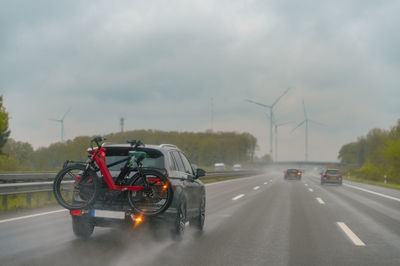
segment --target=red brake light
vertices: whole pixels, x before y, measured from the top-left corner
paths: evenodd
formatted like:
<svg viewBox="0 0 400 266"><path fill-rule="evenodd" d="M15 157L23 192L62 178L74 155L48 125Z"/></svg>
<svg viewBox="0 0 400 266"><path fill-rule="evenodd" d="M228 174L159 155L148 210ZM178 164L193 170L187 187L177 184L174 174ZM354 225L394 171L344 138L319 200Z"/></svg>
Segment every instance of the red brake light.
<svg viewBox="0 0 400 266"><path fill-rule="evenodd" d="M325 177L328 177L328 175L326 174L322 175Z"/></svg>
<svg viewBox="0 0 400 266"><path fill-rule="evenodd" d="M71 210L70 213L72 215L82 215L82 210Z"/></svg>

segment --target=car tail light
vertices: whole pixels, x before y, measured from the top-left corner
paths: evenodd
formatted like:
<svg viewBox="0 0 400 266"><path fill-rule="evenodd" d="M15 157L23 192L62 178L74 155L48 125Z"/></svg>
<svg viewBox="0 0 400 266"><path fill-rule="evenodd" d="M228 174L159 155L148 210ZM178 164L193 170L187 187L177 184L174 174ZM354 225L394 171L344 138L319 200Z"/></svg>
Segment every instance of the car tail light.
<svg viewBox="0 0 400 266"><path fill-rule="evenodd" d="M70 213L72 215L78 215L78 216L82 215L83 211L82 213L82 210L71 210Z"/></svg>
<svg viewBox="0 0 400 266"><path fill-rule="evenodd" d="M338 177L341 178L342 178L342 175L339 174Z"/></svg>
<svg viewBox="0 0 400 266"><path fill-rule="evenodd" d="M324 174L323 177L328 177L328 175L326 174Z"/></svg>

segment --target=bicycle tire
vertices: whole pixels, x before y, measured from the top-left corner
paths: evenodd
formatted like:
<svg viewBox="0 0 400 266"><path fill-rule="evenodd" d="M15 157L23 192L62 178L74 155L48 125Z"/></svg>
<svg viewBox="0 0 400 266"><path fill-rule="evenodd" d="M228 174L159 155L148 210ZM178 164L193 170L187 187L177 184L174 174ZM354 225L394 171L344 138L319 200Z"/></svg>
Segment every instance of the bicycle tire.
<svg viewBox="0 0 400 266"><path fill-rule="evenodd" d="M86 165L80 164L76 164L65 167L61 170L54 179L53 190L56 199L60 205L69 210L77 210L89 208L96 199L99 192L99 184L98 177L95 171L90 168L86 170ZM86 173L83 176L82 173Z"/></svg>
<svg viewBox="0 0 400 266"><path fill-rule="evenodd" d="M172 201L173 197L173 193L171 185L167 177L159 171L155 170L142 170L143 176L137 173L133 176L129 185L132 186L144 186L143 178L147 179L150 186L151 193L147 193L143 191L128 191L128 201L131 207L135 213L140 214L146 216L155 216L161 214L168 209ZM157 180L155 181L148 181L150 180Z"/></svg>

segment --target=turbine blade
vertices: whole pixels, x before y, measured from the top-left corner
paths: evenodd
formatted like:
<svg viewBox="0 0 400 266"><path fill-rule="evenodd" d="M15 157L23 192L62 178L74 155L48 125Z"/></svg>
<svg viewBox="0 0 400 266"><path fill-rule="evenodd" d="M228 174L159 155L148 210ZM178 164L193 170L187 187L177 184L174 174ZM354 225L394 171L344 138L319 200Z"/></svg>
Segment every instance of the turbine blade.
<svg viewBox="0 0 400 266"><path fill-rule="evenodd" d="M304 101L304 98L302 102L303 104L303 108L305 119L307 120L308 117L307 116L306 109Z"/></svg>
<svg viewBox="0 0 400 266"><path fill-rule="evenodd" d="M65 113L61 119L59 119L63 121L67 114L70 112L71 108L71 106Z"/></svg>
<svg viewBox="0 0 400 266"><path fill-rule="evenodd" d="M49 119L47 120L58 122L63 122L61 120L55 119Z"/></svg>
<svg viewBox="0 0 400 266"><path fill-rule="evenodd" d="M327 125L313 120L308 120L308 121L321 126L326 126L327 128Z"/></svg>
<svg viewBox="0 0 400 266"><path fill-rule="evenodd" d="M279 127L280 126L286 125L289 124L295 123L295 121L288 121L290 122L285 122L277 124L275 125Z"/></svg>
<svg viewBox="0 0 400 266"><path fill-rule="evenodd" d="M291 132L292 133L293 132L307 121L305 120L304 120L294 128Z"/></svg>
<svg viewBox="0 0 400 266"><path fill-rule="evenodd" d="M260 106L268 108L270 108L272 107L261 103L260 103L247 99L246 100L246 101Z"/></svg>
<svg viewBox="0 0 400 266"><path fill-rule="evenodd" d="M281 96L279 96L271 106L274 107L280 100L283 96L289 92L290 88L289 88L285 90Z"/></svg>

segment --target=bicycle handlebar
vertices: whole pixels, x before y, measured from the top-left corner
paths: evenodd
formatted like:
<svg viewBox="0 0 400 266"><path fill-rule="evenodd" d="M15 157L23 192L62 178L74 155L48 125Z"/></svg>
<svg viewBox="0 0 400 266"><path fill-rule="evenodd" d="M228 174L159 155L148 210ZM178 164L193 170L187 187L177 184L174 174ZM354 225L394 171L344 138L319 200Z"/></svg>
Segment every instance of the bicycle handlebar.
<svg viewBox="0 0 400 266"><path fill-rule="evenodd" d="M132 141L127 141L127 143L129 143L133 148L134 151L138 146L142 146L145 144L140 141L141 140L135 141L137 140L130 140Z"/></svg>
<svg viewBox="0 0 400 266"><path fill-rule="evenodd" d="M100 150L101 146L99 143L107 139L103 137L96 137L90 141L92 142L91 143L95 142Z"/></svg>

